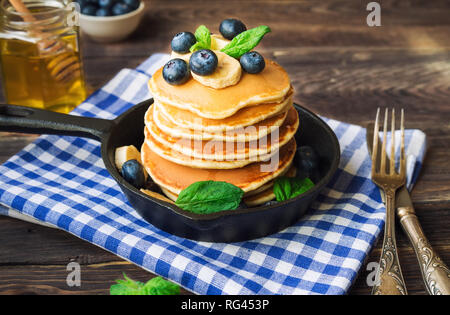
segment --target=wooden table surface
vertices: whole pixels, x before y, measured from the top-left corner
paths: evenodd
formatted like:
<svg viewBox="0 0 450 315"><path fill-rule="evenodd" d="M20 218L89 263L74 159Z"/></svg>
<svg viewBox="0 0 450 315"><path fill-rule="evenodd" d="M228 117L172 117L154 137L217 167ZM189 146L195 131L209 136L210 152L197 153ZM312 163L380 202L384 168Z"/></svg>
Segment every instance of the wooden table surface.
<svg viewBox="0 0 450 315"><path fill-rule="evenodd" d="M202 23L217 33L220 20L229 17L239 17L250 27L265 24L272 28L272 33L266 36L257 49L284 66L289 73L296 91L295 101L321 115L355 124L365 125L372 120L378 106L400 106L406 109L406 127L422 129L427 134L428 148L425 162L412 196L417 214L430 241L446 263L450 263L450 3L446 1L381 1L381 27L369 27L366 23L366 6L369 1L252 1L242 0L220 1L158 1L147 1L146 15L137 32L125 41L113 44L99 44L82 37L82 45L87 82L94 89L99 88L123 67L135 67L153 52L168 52L171 38L177 31L192 30ZM124 273L137 280L145 281L154 276L110 253L64 232L0 216L0 294L108 294L110 285ZM398 232L399 254L409 294L426 294L413 250L400 228ZM4 162L37 136L0 132L0 162ZM81 264L81 287L66 286L67 264L73 260ZM367 270L365 264L349 294L370 294L370 289L366 284ZM380 252L380 241L366 262L377 262Z"/></svg>

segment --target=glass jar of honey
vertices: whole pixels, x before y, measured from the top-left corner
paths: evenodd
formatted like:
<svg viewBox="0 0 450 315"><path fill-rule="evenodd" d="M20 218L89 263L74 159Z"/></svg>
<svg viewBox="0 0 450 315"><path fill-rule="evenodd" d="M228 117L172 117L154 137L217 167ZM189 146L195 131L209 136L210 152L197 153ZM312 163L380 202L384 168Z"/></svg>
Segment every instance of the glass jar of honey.
<svg viewBox="0 0 450 315"><path fill-rule="evenodd" d="M69 112L86 98L86 91L79 42L79 29L74 20L70 15L74 14L69 0L2 0L0 10L0 47L2 78L2 83L8 104L28 106L65 113ZM17 3L22 6L18 8Z"/></svg>

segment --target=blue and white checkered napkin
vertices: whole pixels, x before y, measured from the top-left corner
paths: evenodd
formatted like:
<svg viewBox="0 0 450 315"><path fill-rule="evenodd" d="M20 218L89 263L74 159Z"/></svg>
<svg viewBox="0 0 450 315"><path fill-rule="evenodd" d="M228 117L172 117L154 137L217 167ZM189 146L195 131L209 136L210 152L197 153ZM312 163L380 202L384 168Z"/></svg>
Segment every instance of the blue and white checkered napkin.
<svg viewBox="0 0 450 315"><path fill-rule="evenodd" d="M64 136L42 136L0 166L0 203L5 206L0 212L9 216L25 215L72 233L150 271L165 277L198 294L343 294L347 292L382 228L385 210L378 189L370 180L370 162L365 141L365 130L361 127L326 119L339 138L342 152L340 167L332 180L300 222L276 234L254 240L230 244L201 242L181 238L162 231L143 220L129 204L116 183L107 172L100 157L100 144L94 140ZM72 114L112 119L135 104L148 98L147 82L152 73L167 60L167 55L158 54L152 56L136 69L123 69L104 87L97 91L75 110ZM425 149L425 135L419 130L408 130L406 134L409 182L413 183L420 168Z"/></svg>

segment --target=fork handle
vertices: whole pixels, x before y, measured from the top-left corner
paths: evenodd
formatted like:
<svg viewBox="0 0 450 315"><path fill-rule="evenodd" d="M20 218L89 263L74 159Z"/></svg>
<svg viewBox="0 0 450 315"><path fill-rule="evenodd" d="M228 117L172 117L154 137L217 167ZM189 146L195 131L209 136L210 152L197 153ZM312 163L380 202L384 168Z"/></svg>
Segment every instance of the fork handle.
<svg viewBox="0 0 450 315"><path fill-rule="evenodd" d="M401 270L397 252L397 248L395 234L395 188L388 187L384 187L386 198L386 219L383 243L376 283L372 289L372 295L406 295L407 293L406 287Z"/></svg>
<svg viewBox="0 0 450 315"><path fill-rule="evenodd" d="M397 213L400 219L400 222L405 232L413 245L420 267L423 279L427 290L430 295L450 295L450 270L433 249L427 239L423 231L413 208L411 207L397 207Z"/></svg>

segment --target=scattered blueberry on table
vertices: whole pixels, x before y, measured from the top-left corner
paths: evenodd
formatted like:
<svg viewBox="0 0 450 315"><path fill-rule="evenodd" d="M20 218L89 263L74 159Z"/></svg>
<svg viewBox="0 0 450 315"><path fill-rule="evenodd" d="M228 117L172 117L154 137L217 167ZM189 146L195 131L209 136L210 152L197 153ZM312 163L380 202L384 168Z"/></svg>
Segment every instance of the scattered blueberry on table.
<svg viewBox="0 0 450 315"><path fill-rule="evenodd" d="M116 16L126 14L131 12L137 9L140 5L140 0L75 0L80 5L81 13L86 15L103 17L108 16Z"/></svg>

